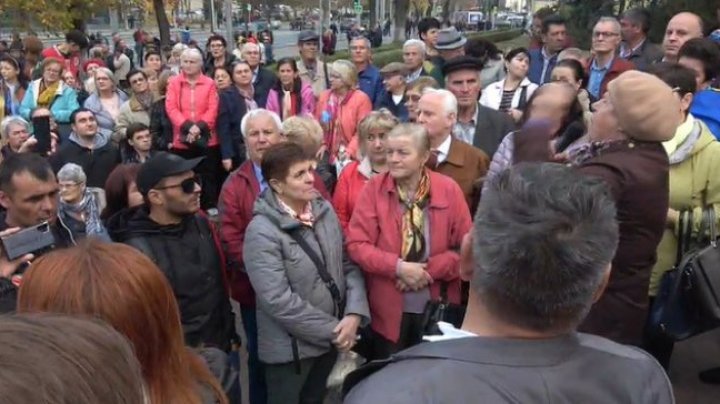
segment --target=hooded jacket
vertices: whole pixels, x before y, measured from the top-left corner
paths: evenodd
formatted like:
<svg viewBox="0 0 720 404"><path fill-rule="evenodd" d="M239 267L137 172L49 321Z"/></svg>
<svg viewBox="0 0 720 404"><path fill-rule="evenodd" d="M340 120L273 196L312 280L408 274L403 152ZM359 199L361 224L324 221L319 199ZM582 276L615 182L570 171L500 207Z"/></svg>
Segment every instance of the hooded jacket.
<svg viewBox="0 0 720 404"><path fill-rule="evenodd" d="M693 230L695 234L699 231L703 207L712 206L716 213L716 217L720 218L720 159L720 143L715 138L706 125L699 120L693 119L698 134L691 133L670 157L669 186L669 202L670 208L679 211L693 210ZM650 283L650 296L656 296L662 276L665 272L671 269L675 263L679 230L677 222L672 228L666 226L661 241L657 248L657 263L653 268ZM682 150L685 144L690 145L690 150Z"/></svg>
<svg viewBox="0 0 720 404"><path fill-rule="evenodd" d="M339 322L338 318L350 314L360 315L366 324L370 317L363 276L359 268L350 260L343 247L342 230L330 203L319 197L312 201L312 211L315 218L312 227L303 226L280 207L272 190L268 188L258 197L253 212L254 216L247 229L243 251L245 267L256 292L259 356L264 363L287 363L297 359L315 358L329 351L336 336L333 331ZM288 232L297 231L322 261L346 302L344 312L338 314L336 305L328 288L322 280L314 263ZM297 343L297 357L293 353L293 346Z"/></svg>
<svg viewBox="0 0 720 404"><path fill-rule="evenodd" d="M206 218L198 214L186 217L179 224L161 225L153 221L149 216L149 209L143 206L138 208L121 211L108 220L107 226L113 240L133 246L152 259L168 279L179 305L181 320L187 345L195 347L202 345L216 347L228 351L231 340L235 337L234 320L228 294L224 268L224 259L214 230Z"/></svg>
<svg viewBox="0 0 720 404"><path fill-rule="evenodd" d="M106 180L114 168L121 163L121 158L120 153L117 147L109 141L110 137L109 133L99 130L94 138L94 144L92 149L86 147L80 143L78 136L75 132L70 134L69 141L65 142L58 152L50 158L51 165L56 174L66 163L74 163L81 166L87 177L86 185L89 187L96 187L104 189Z"/></svg>

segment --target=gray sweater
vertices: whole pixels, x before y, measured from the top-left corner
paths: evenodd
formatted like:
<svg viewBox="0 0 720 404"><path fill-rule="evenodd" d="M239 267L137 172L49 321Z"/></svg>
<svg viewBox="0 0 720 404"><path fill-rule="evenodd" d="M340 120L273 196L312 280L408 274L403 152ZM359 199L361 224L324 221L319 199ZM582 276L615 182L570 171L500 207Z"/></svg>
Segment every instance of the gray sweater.
<svg viewBox="0 0 720 404"><path fill-rule="evenodd" d="M243 250L245 267L256 294L259 349L259 355L262 362L275 364L293 362L292 339L297 339L300 359L317 357L328 351L335 337L333 330L338 323L332 296L320 277L314 263L287 232L302 225L282 210L269 187L259 197L255 204L254 216L247 229ZM345 314L357 314L363 317L364 322L369 322L369 310L364 282L360 269L350 261L343 247L343 235L338 219L330 204L322 198L318 198L311 203L315 221L312 228L303 226L301 234L322 260L346 301Z"/></svg>

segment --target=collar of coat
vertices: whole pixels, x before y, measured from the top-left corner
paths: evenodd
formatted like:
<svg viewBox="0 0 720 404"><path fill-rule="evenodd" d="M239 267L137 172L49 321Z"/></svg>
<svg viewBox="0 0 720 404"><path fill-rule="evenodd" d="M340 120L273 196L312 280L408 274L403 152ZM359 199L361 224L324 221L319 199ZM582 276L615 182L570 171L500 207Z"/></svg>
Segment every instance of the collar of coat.
<svg viewBox="0 0 720 404"><path fill-rule="evenodd" d="M444 175L428 170L428 172L430 183L430 201L428 205L429 208L436 208L440 209L447 208L451 205L446 193L442 192L433 192L433 184L441 180L437 177ZM394 200L399 200L395 180L391 177L389 173L384 173L380 174L377 174L377 181L381 181L380 189L383 194L389 194Z"/></svg>

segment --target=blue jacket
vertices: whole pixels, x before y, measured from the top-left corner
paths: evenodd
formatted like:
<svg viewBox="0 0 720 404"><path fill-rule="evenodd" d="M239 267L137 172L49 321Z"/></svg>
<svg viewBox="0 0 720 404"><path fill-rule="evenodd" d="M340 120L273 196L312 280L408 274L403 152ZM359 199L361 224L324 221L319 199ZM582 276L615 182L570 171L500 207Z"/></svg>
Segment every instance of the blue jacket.
<svg viewBox="0 0 720 404"><path fill-rule="evenodd" d="M378 100L374 105L374 110L378 110L381 108L386 108L402 122L408 122L408 112L405 104L406 100L404 95L402 99L399 104L395 104L392 95L389 91L384 91L381 95Z"/></svg>
<svg viewBox="0 0 720 404"><path fill-rule="evenodd" d="M372 104L374 105L378 102L385 92L382 76L378 68L371 64L369 64L364 70L358 73L358 86L361 91L368 95Z"/></svg>
<svg viewBox="0 0 720 404"><path fill-rule="evenodd" d="M544 63L544 59L542 53L542 48L538 49L529 50L530 58L530 63L528 77L531 82L541 85L550 81L551 73L557 62L558 53L551 57L544 77L541 77Z"/></svg>
<svg viewBox="0 0 720 404"><path fill-rule="evenodd" d="M222 91L219 95L219 103L218 114L216 124L216 130L220 143L222 159L233 159L240 163L245 160L244 138L241 132L241 122L247 111L245 99L240 94L234 85Z"/></svg>
<svg viewBox="0 0 720 404"><path fill-rule="evenodd" d="M51 104L50 109L56 122L61 123L69 123L71 113L80 107L77 100L77 94L75 90L61 82L58 88L56 95ZM37 107L37 99L39 95L39 88L41 79L33 81L28 87L20 106L20 113L22 117L29 121L31 112Z"/></svg>
<svg viewBox="0 0 720 404"><path fill-rule="evenodd" d="M720 139L720 108L717 107L720 105L720 89L709 88L709 89L701 91L696 94L690 109L691 114L705 123L716 138Z"/></svg>

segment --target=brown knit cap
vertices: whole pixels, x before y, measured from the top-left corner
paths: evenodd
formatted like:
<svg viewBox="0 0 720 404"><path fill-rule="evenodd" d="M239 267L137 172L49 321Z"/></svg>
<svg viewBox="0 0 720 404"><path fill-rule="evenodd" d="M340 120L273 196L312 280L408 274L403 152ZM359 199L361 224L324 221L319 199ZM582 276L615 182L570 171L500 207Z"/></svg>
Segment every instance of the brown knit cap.
<svg viewBox="0 0 720 404"><path fill-rule="evenodd" d="M681 112L680 101L667 84L658 78L650 74L634 70L625 72L608 84L608 99L614 108L620 128L628 137L641 141L656 142L662 142L670 140L674 135L681 121Z"/></svg>

